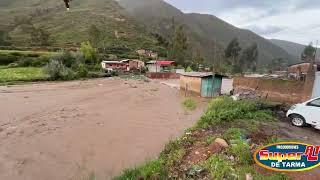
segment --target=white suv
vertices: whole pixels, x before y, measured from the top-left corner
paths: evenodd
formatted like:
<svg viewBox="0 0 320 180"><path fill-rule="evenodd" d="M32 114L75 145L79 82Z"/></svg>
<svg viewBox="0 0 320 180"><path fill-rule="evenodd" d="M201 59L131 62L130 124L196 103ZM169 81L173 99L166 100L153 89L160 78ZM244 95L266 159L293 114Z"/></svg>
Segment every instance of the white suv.
<svg viewBox="0 0 320 180"><path fill-rule="evenodd" d="M303 103L294 105L291 107L287 113L287 118L288 116L291 120L293 125L300 127L302 127L308 124L312 125L315 128L320 130L320 97L313 99Z"/></svg>

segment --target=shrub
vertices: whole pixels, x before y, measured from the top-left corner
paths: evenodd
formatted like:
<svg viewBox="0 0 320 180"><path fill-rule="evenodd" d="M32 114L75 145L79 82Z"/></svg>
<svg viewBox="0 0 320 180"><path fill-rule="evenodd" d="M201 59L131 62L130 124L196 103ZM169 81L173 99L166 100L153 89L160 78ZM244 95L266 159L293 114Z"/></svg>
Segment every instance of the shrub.
<svg viewBox="0 0 320 180"><path fill-rule="evenodd" d="M62 62L57 60L52 59L47 65L44 69L45 71L49 76L51 80L69 80L74 79L75 75L73 71L62 64Z"/></svg>
<svg viewBox="0 0 320 180"><path fill-rule="evenodd" d="M14 56L9 54L0 54L0 65L8 65L17 61L18 61L19 57Z"/></svg>
<svg viewBox="0 0 320 180"><path fill-rule="evenodd" d="M189 66L188 66L185 71L188 72L192 72L193 71L191 67Z"/></svg>
<svg viewBox="0 0 320 180"><path fill-rule="evenodd" d="M98 62L97 57L97 50L94 48L93 47L90 42L84 42L80 44L82 45L81 46L80 50L83 54L85 59L86 64L96 64Z"/></svg>
<svg viewBox="0 0 320 180"><path fill-rule="evenodd" d="M251 165L253 162L253 157L250 150L250 147L246 142L239 140L237 144L230 147L231 148L227 151L231 154L235 156L238 163L238 164L243 165Z"/></svg>
<svg viewBox="0 0 320 180"><path fill-rule="evenodd" d="M182 102L184 103L182 103L185 108L189 110L195 110L197 106L196 102L194 100L190 99L187 99Z"/></svg>
<svg viewBox="0 0 320 180"><path fill-rule="evenodd" d="M88 74L89 72L86 66L87 65L81 64L79 64L77 69L77 73L78 77L83 78L88 77Z"/></svg>

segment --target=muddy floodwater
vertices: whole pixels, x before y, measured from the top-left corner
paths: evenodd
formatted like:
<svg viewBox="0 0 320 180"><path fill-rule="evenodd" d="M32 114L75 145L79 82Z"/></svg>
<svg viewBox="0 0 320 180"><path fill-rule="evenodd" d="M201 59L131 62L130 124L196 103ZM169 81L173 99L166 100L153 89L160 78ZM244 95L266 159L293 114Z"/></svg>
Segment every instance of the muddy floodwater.
<svg viewBox="0 0 320 180"><path fill-rule="evenodd" d="M148 159L155 158L168 141L182 134L185 128L191 127L199 118L204 111L207 103L203 100L198 100L198 108L191 112L185 111L181 105L183 97L179 96L178 90L156 82L149 82L109 78L85 81L79 81L55 83L47 83L10 86L0 86L0 179L13 180L34 180L79 179L91 173L95 173L98 178L109 179L119 173L125 168L132 167Z"/></svg>

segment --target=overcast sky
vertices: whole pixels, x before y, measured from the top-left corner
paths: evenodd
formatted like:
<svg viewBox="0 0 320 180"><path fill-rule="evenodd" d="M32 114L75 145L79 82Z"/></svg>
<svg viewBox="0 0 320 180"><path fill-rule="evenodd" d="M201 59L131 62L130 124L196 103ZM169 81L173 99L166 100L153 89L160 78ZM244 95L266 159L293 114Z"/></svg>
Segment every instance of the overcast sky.
<svg viewBox="0 0 320 180"><path fill-rule="evenodd" d="M291 41L303 44L308 44L312 41L320 40L320 0L164 0L187 13L191 12L207 14L212 14L240 28L247 28L264 37Z"/></svg>

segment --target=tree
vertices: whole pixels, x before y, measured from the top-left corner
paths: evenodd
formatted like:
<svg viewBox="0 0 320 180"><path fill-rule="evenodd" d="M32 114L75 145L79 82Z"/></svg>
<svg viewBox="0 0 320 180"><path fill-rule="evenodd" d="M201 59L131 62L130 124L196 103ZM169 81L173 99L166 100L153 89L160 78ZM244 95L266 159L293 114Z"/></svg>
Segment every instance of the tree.
<svg viewBox="0 0 320 180"><path fill-rule="evenodd" d="M98 63L97 52L97 50L93 47L89 41L81 43L80 51L83 53L85 59L85 63L88 64L94 65Z"/></svg>
<svg viewBox="0 0 320 180"><path fill-rule="evenodd" d="M169 57L170 57L176 61L178 65L179 64L182 65L186 65L186 60L188 45L187 40L188 42L187 36L182 25L181 25L177 27L175 31L172 43L172 49L171 53Z"/></svg>
<svg viewBox="0 0 320 180"><path fill-rule="evenodd" d="M7 46L11 45L10 39L11 40L10 36L7 34L9 33L3 30L0 30L0 45Z"/></svg>
<svg viewBox="0 0 320 180"><path fill-rule="evenodd" d="M89 29L89 40L91 44L95 47L99 47L98 46L102 40L102 33L100 29L95 25L91 25Z"/></svg>
<svg viewBox="0 0 320 180"><path fill-rule="evenodd" d="M192 61L192 66L194 70L199 70L199 67L204 65L204 59L201 55L200 49L196 49L196 51Z"/></svg>
<svg viewBox="0 0 320 180"><path fill-rule="evenodd" d="M14 25L15 27L20 26L23 32L30 34L31 39L31 43L36 45L47 46L51 44L49 40L50 38L50 33L43 28L44 27L38 27L40 28L35 27L33 23L32 22L32 17L28 16L16 16L14 20Z"/></svg>
<svg viewBox="0 0 320 180"><path fill-rule="evenodd" d="M312 43L311 43L306 47L305 48L301 55L302 60L308 62L312 62L310 61L314 60L316 52L316 48L313 47Z"/></svg>
<svg viewBox="0 0 320 180"><path fill-rule="evenodd" d="M250 69L255 72L257 68L258 51L258 47L256 43L254 43L248 47L247 48L243 50L240 60L240 65L242 70L245 70Z"/></svg>
<svg viewBox="0 0 320 180"><path fill-rule="evenodd" d="M242 72L241 69L240 61L239 60L239 56L242 49L240 46L239 42L237 38L234 38L228 45L225 51L225 57L229 59L229 64L231 64L233 68L233 72L235 73Z"/></svg>
<svg viewBox="0 0 320 180"><path fill-rule="evenodd" d="M50 33L42 28L37 28L33 27L33 30L30 32L31 36L31 40L33 44L41 45L42 46L46 46L50 45L50 40L49 42L50 34Z"/></svg>
<svg viewBox="0 0 320 180"><path fill-rule="evenodd" d="M271 65L270 63L268 68L269 68L270 70L279 71L283 69L285 69L283 68L287 65L286 64L284 60L285 59L280 58L276 58L272 60Z"/></svg>

